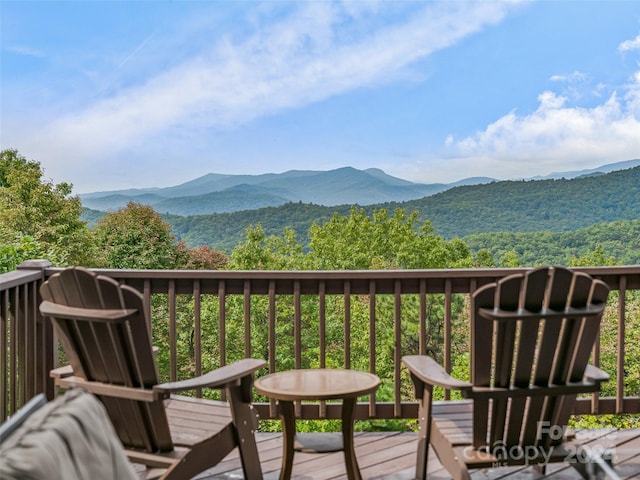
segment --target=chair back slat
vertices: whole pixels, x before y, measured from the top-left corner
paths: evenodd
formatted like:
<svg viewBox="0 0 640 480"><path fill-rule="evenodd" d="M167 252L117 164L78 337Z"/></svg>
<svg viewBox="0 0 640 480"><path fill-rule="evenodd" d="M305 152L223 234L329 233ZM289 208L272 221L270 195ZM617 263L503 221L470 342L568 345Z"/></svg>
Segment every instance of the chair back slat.
<svg viewBox="0 0 640 480"><path fill-rule="evenodd" d="M471 380L474 385L480 386L489 387L491 382L491 363L486 359L491 359L492 353L493 321L480 316L478 312L482 308L490 308L494 306L496 286L495 284L489 284L482 287L475 292L471 298L471 309L474 319L471 325L471 343L474 354L471 363Z"/></svg>
<svg viewBox="0 0 640 480"><path fill-rule="evenodd" d="M579 368L575 368L570 377L571 382L578 382L582 377L592 351L592 347L597 338L600 327L600 317L585 318L585 323L583 327L583 342L579 345L574 358L574 364ZM597 306L606 304L609 289L607 285L600 280L594 280L590 289L589 296L589 304Z"/></svg>
<svg viewBox="0 0 640 480"><path fill-rule="evenodd" d="M522 286L524 278L521 276L509 276L502 279L498 282L498 289L496 293L497 297L495 301L495 306L500 309L506 311L516 311L520 305L519 304Z"/></svg>
<svg viewBox="0 0 640 480"><path fill-rule="evenodd" d="M538 268L531 271L526 277L526 289L524 293L523 304L523 308L527 311L534 312L538 312L543 308L546 292L547 283L549 272L547 268Z"/></svg>
<svg viewBox="0 0 640 480"><path fill-rule="evenodd" d="M567 305L573 277L573 273L569 270L564 268L554 268L551 274L551 284L548 290L548 308L555 311L562 311Z"/></svg>
<svg viewBox="0 0 640 480"><path fill-rule="evenodd" d="M109 277L98 276L86 269L74 267L55 274L41 286L42 298L53 303L77 308L110 310L127 309L136 313L115 321L104 322L97 319L81 319L58 316L52 319L75 375L89 381L94 381L128 387L149 389L158 383L158 375L152 351L152 346L145 316L144 302L139 292L125 285L120 285ZM111 397L105 394L100 396L111 418L117 433L125 446L142 449L150 452L173 449L167 418L162 401L148 402Z"/></svg>
<svg viewBox="0 0 640 480"><path fill-rule="evenodd" d="M532 373L534 365L536 349L541 330L541 318L534 317L518 323L516 355L514 362L513 386L519 388L526 388L532 383ZM546 281L548 277L548 269L540 268L529 273L523 280L527 285L522 285L523 291L520 295L518 308L530 312L540 312L544 305ZM526 423L525 418L529 400L525 397L511 399L507 415L509 419L509 426L505 434L507 444L512 445L522 443L522 438L525 433L521 427ZM514 291L514 296L519 294Z"/></svg>
<svg viewBox="0 0 640 480"><path fill-rule="evenodd" d="M515 322L494 322L494 347L493 352L494 358L493 362L494 367L492 383L494 387L507 388L511 384L512 362L514 354L516 327ZM495 304L502 310L509 311L517 311L519 295L521 287L522 277L511 277L499 282L497 291ZM492 400L489 444L493 445L502 439L507 420L508 410L508 398L501 398Z"/></svg>
<svg viewBox="0 0 640 480"><path fill-rule="evenodd" d="M546 446L560 439L540 435L539 425L566 425L576 396L567 387L569 383L581 381L598 331L609 288L602 282L582 273L574 273L563 267L542 267L523 274L512 275L478 290L472 295L472 343L471 380L478 393L474 393L474 446L487 445L520 446L537 444ZM491 396L486 387L505 389L503 394ZM475 411L489 407L488 415Z"/></svg>
<svg viewBox="0 0 640 480"><path fill-rule="evenodd" d="M561 322L544 321L542 334L538 348L537 359L534 374L534 384L538 386L543 387L547 385L553 369L555 352L556 352L558 339L561 331Z"/></svg>
<svg viewBox="0 0 640 480"><path fill-rule="evenodd" d="M481 308L488 308L493 306L495 299L496 283L484 286L477 290L471 298L471 309L474 314L475 321L471 325L471 341L472 349L475 353L471 360L471 380L473 384L478 386L489 387L491 383L491 361L480 362L475 360L481 358L490 359L492 355L493 322L477 314ZM475 445L482 445L487 444L489 409L489 401L485 399L477 399L475 403L474 418L473 441Z"/></svg>

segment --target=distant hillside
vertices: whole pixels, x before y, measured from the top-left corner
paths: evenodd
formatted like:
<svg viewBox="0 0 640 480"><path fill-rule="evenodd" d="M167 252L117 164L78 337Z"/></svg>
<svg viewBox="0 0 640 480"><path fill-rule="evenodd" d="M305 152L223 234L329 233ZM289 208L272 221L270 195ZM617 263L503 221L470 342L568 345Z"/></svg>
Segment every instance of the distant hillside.
<svg viewBox="0 0 640 480"><path fill-rule="evenodd" d="M531 266L555 264L567 265L572 258L578 258L592 253L597 247L601 247L607 258L612 256L617 263L628 265L640 264L640 219L636 220L620 221L596 224L573 231L565 232L540 231L534 232L496 232L476 234L463 237L464 241L474 253L482 249L489 251L495 261L499 263L503 256L509 252L515 252L523 265Z"/></svg>
<svg viewBox="0 0 640 480"><path fill-rule="evenodd" d="M509 231L528 232L544 230L557 231L571 231L597 223L621 220L632 220L640 218L640 166L634 168L601 175L555 180L498 182L486 185L460 187L424 199L396 204L388 204L389 209L399 205L410 211L419 211L421 218L430 220L439 233L448 238L484 232Z"/></svg>
<svg viewBox="0 0 640 480"><path fill-rule="evenodd" d="M563 232L576 230L600 223L640 219L640 166L631 169L593 176L587 176L568 180L508 181L479 185L457 187L419 200L384 203L363 207L367 213L380 208L394 209L402 208L409 212L417 211L422 221L429 220L437 233L447 238L460 237L487 232L535 232L540 231ZM333 213L348 214L350 205L331 207L292 202L281 206L223 214L203 215L192 217L166 216L177 235L192 246L206 244L228 252L243 239L247 226L261 223L268 233L281 234L285 226L294 228L300 241L306 242L306 233L311 223L326 221Z"/></svg>
<svg viewBox="0 0 640 480"><path fill-rule="evenodd" d="M335 208L303 203L289 203L277 207L273 207L229 213L213 214L185 217L166 215L165 218L171 225L175 234L190 246L196 246L207 244L228 253L239 243L244 240L247 227L260 223L264 227L268 234L276 234L280 235L285 227L293 228L297 233L299 241L306 243L307 229L315 222L323 222L331 218L332 212L348 213L350 207L344 206Z"/></svg>
<svg viewBox="0 0 640 480"><path fill-rule="evenodd" d="M150 205L159 213L188 216L205 214L234 212L251 209L282 205L288 202L287 198L277 195L273 191L255 186L243 185L238 185L222 191L198 195L164 199Z"/></svg>
<svg viewBox="0 0 640 480"><path fill-rule="evenodd" d="M609 173L616 171L629 169L640 165L640 159L635 159L633 160L623 161L615 163L603 165L592 169L585 169L573 171L558 172L554 172L545 176L537 176L528 179L530 180L561 179L569 179L600 174Z"/></svg>
<svg viewBox="0 0 640 480"><path fill-rule="evenodd" d="M210 174L174 187L93 193L80 195L84 206L91 209L106 211L123 207L129 200L150 205L159 212L184 216L249 210L271 206L282 205L288 202L302 202L330 206L345 204L368 204L415 199L443 191L458 184L418 184L391 176L378 169L359 170L349 167L326 171L291 171L280 174L248 175L230 175ZM488 178L475 178L461 181L465 183L486 183L493 180Z"/></svg>
<svg viewBox="0 0 640 480"><path fill-rule="evenodd" d="M165 197L150 193L143 193L132 195L118 194L110 194L103 197L97 197L88 201L82 200L84 206L92 209L107 212L105 211L114 210L125 206L128 202L133 201L139 203L150 205L154 205L166 200Z"/></svg>

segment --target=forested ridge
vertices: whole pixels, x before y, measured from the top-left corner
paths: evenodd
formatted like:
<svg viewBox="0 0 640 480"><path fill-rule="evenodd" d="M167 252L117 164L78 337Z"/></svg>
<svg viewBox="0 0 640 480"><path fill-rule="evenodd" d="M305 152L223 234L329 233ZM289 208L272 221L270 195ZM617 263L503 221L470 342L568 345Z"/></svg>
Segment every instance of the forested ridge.
<svg viewBox="0 0 640 480"><path fill-rule="evenodd" d="M246 229L252 225L261 224L267 234L281 234L284 228L290 228L295 231L299 239L305 239L309 228L314 222L320 223L328 220L335 211L344 215L349 213L350 206L328 207L298 202L275 207L267 207L256 210L248 210L231 213L213 214L184 217L169 215L164 217L172 227L176 235L190 245L206 244L226 252L230 251L245 238Z"/></svg>
<svg viewBox="0 0 640 480"><path fill-rule="evenodd" d="M634 220L596 224L589 227L568 232L552 232L548 231L526 232L492 232L469 235L462 238L472 252L477 252L485 248L496 259L503 258L508 252L514 252L522 265L533 266L549 264L568 264L572 258L583 257L598 248L612 263L629 265L640 264L640 219Z"/></svg>
<svg viewBox="0 0 640 480"><path fill-rule="evenodd" d="M496 253L512 250L521 251L530 259L547 259L555 262L599 244L611 247L612 251L608 253L624 263L640 263L640 248L632 248L639 234L640 206L640 166L632 169L568 180L503 181L484 185L462 186L419 200L371 205L360 207L368 214L382 208L392 211L399 207L409 212L417 211L420 221L430 221L436 233L446 238L459 237L469 241L472 249L487 248ZM186 217L166 216L177 236L192 246L204 244L228 252L245 238L246 228L251 225L261 224L267 234L280 235L285 227L293 229L300 241L304 242L311 224L326 222L334 212L346 216L352 206L327 207L302 203L289 203L282 206L230 213Z"/></svg>
<svg viewBox="0 0 640 480"><path fill-rule="evenodd" d="M409 211L418 210L421 218L430 220L437 232L447 238L494 231L531 232L545 230L554 231L571 231L599 223L621 220L632 220L640 218L640 166L631 169L618 171L607 174L570 179L527 181L506 181L483 185L461 187L419 200L405 202L401 205Z"/></svg>

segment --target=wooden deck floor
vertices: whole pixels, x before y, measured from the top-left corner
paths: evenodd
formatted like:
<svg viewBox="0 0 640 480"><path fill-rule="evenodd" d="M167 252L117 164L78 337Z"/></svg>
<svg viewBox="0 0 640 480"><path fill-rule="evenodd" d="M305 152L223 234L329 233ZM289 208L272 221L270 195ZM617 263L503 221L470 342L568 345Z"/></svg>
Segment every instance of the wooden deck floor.
<svg viewBox="0 0 640 480"><path fill-rule="evenodd" d="M416 433L381 432L379 433L356 433L355 442L357 456L363 479L390 480L407 480L413 478L416 450ZM614 455L614 470L623 479L640 479L640 428L626 430L582 430L576 432L576 438L594 447L612 448ZM293 480L315 480L346 479L342 452L318 454L296 452L294 459ZM475 471L471 477L475 480L507 480L548 478L554 480L565 480L581 478L575 469L566 464L551 464L543 477L530 467L523 468L519 467L481 470ZM282 435L275 433L259 433L257 437L263 473L266 480L278 480L282 451ZM197 477L200 480L226 480L243 478L237 454L233 452L217 467ZM429 479L442 480L451 478L434 457L430 456L429 463Z"/></svg>

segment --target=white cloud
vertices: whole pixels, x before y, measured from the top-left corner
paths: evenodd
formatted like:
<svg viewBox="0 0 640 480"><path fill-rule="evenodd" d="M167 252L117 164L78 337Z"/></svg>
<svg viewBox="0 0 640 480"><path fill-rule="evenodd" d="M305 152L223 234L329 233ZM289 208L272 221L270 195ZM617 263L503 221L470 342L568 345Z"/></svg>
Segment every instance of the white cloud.
<svg viewBox="0 0 640 480"><path fill-rule="evenodd" d="M30 47L24 46L10 46L2 49L8 52L20 55L37 58L43 58L45 57L44 53L36 49Z"/></svg>
<svg viewBox="0 0 640 480"><path fill-rule="evenodd" d="M621 43L618 47L618 51L621 52L625 52L635 50L640 50L640 35L638 35L635 39L631 40L627 40Z"/></svg>
<svg viewBox="0 0 640 480"><path fill-rule="evenodd" d="M553 75L550 79L551 81L562 82L574 83L578 82L582 82L586 80L586 76L583 72L576 71L570 74L561 74Z"/></svg>
<svg viewBox="0 0 640 480"><path fill-rule="evenodd" d="M409 8L422 7L419 11L404 12L404 18L389 26L378 26L379 9L405 7L401 3L364 4L359 8L324 2L295 3L297 9L274 23L265 24L258 11L255 30L240 41L228 36L196 54L182 60L143 82L128 86L94 101L77 111L62 115L17 143L31 146L30 154L43 161L49 158L58 159L55 167L64 171L68 164L91 161L97 163L120 152L138 149L149 143L161 143L177 131L205 129L224 129L288 109L307 105L347 91L388 82L405 74L412 63L502 20L517 2L440 2L425 4L409 4ZM129 61L132 55L139 56L148 38L119 66Z"/></svg>
<svg viewBox="0 0 640 480"><path fill-rule="evenodd" d="M447 160L447 165L460 164L470 175L485 175L500 178L520 178L557 170L560 163L563 169L584 168L586 164L596 166L604 163L640 158L640 72L636 72L630 84L625 87L626 94L620 95L614 92L605 102L591 108L567 105L568 99L549 91L539 94L539 107L530 115L519 115L513 111L495 121L484 130L454 143L449 137L445 145L453 151L452 158Z"/></svg>

